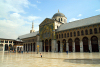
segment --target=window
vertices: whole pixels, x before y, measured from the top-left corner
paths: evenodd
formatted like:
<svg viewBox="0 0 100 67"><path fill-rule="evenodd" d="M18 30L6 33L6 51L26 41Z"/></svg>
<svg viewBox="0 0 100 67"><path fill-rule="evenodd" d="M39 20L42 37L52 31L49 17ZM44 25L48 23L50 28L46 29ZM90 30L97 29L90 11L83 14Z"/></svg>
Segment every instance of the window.
<svg viewBox="0 0 100 67"><path fill-rule="evenodd" d="M83 29L81 32L81 35L84 35Z"/></svg>
<svg viewBox="0 0 100 67"><path fill-rule="evenodd" d="M4 40L1 40L1 43L4 43Z"/></svg>
<svg viewBox="0 0 100 67"><path fill-rule="evenodd" d="M60 39L60 35L59 33L59 37Z"/></svg>
<svg viewBox="0 0 100 67"><path fill-rule="evenodd" d="M62 37L63 39L63 35L62 33Z"/></svg>
<svg viewBox="0 0 100 67"><path fill-rule="evenodd" d="M72 32L70 32L70 37L72 37Z"/></svg>
<svg viewBox="0 0 100 67"><path fill-rule="evenodd" d="M97 28L94 28L94 33L97 34Z"/></svg>
<svg viewBox="0 0 100 67"><path fill-rule="evenodd" d="M59 17L59 21L60 23L60 19Z"/></svg>
<svg viewBox="0 0 100 67"><path fill-rule="evenodd" d="M85 30L85 34L88 35L88 30Z"/></svg>
<svg viewBox="0 0 100 67"><path fill-rule="evenodd" d="M74 36L76 36L76 32L74 32Z"/></svg>
<svg viewBox="0 0 100 67"><path fill-rule="evenodd" d="M80 34L78 30L77 32L77 36L80 36Z"/></svg>
<svg viewBox="0 0 100 67"><path fill-rule="evenodd" d="M5 41L5 43L8 43L8 41Z"/></svg>
<svg viewBox="0 0 100 67"><path fill-rule="evenodd" d="M67 37L69 37L69 33L67 33Z"/></svg>
<svg viewBox="0 0 100 67"><path fill-rule="evenodd" d="M9 43L12 43L12 41L9 41Z"/></svg>
<svg viewBox="0 0 100 67"><path fill-rule="evenodd" d="M62 22L62 17L61 20Z"/></svg>
<svg viewBox="0 0 100 67"><path fill-rule="evenodd" d="M65 34L65 39L66 37L66 32Z"/></svg>
<svg viewBox="0 0 100 67"><path fill-rule="evenodd" d="M90 29L90 34L92 34L92 29Z"/></svg>

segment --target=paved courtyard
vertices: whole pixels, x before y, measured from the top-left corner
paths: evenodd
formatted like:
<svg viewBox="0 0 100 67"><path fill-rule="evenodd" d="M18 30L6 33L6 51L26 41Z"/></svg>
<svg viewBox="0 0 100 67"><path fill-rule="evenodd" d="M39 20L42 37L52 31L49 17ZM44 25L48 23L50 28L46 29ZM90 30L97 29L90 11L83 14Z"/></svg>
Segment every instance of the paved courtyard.
<svg viewBox="0 0 100 67"><path fill-rule="evenodd" d="M65 53L59 53L45 52L41 52L43 56L41 59L40 54L39 52L38 54L35 52L30 52L26 53L26 52L22 54L23 53L12 53L4 52L0 52L0 67L100 67L100 53L69 53L68 55Z"/></svg>

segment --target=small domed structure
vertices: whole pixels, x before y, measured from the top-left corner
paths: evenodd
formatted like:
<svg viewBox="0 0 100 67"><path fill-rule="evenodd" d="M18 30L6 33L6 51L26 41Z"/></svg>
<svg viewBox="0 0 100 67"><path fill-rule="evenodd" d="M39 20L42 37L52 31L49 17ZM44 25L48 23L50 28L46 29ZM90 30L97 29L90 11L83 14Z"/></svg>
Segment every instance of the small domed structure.
<svg viewBox="0 0 100 67"><path fill-rule="evenodd" d="M55 13L52 18L54 20L58 21L62 23L67 23L67 19L64 14L59 12L59 11L58 9L58 13Z"/></svg>
<svg viewBox="0 0 100 67"><path fill-rule="evenodd" d="M57 14L56 12L53 16L53 18L58 16L62 17L66 17L65 16L64 14L59 12L59 9Z"/></svg>

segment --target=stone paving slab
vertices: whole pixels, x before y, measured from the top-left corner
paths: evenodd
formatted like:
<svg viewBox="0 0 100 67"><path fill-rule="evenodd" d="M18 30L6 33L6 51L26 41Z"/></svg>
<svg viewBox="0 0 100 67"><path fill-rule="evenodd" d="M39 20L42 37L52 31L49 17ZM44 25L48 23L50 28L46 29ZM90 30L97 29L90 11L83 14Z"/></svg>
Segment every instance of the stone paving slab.
<svg viewBox="0 0 100 67"><path fill-rule="evenodd" d="M23 54L21 53L16 53L0 52L0 67L100 67L100 53L68 53L70 54L63 53L59 53L45 52L41 52L43 57L41 59L40 52L38 54L35 52L27 52L29 53L24 52Z"/></svg>

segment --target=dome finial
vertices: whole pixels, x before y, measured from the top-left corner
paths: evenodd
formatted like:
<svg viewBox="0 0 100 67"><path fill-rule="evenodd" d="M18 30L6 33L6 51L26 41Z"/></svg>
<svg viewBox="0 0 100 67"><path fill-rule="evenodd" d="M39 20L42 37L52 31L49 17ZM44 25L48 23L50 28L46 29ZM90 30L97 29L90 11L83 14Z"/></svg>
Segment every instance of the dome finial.
<svg viewBox="0 0 100 67"><path fill-rule="evenodd" d="M59 10L58 8L58 12L59 14Z"/></svg>

